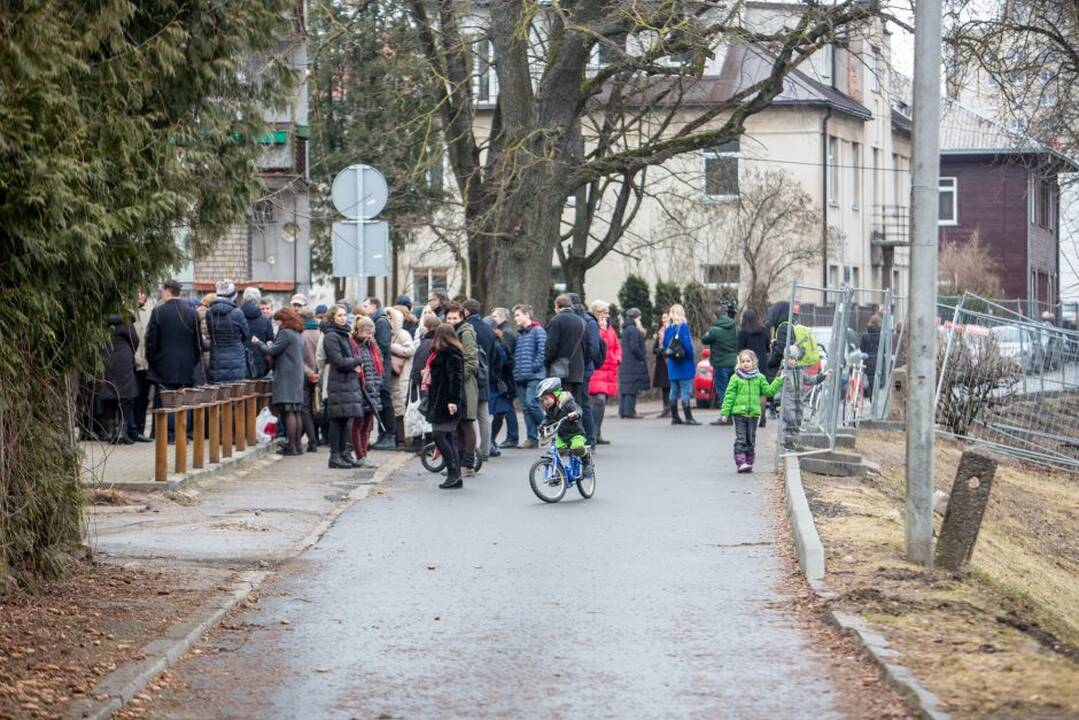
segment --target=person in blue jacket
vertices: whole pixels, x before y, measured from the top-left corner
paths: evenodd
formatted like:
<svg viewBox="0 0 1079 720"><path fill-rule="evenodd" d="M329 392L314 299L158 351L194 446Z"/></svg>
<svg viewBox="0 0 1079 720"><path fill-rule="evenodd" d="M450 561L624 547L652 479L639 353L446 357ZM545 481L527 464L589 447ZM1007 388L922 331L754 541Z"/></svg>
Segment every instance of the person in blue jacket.
<svg viewBox="0 0 1079 720"><path fill-rule="evenodd" d="M672 424L701 425L693 417L691 408L692 386L696 370L695 349L683 306L675 303L669 310L669 324L664 332L662 341L663 355L666 361L670 383L669 399ZM685 422L680 418L678 410L679 400L685 415Z"/></svg>

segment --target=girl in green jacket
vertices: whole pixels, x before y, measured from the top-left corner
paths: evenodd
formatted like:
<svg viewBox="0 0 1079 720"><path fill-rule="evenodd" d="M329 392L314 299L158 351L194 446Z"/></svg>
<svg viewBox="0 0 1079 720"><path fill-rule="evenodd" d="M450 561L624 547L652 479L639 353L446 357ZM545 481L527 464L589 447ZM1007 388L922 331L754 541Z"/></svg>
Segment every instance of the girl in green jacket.
<svg viewBox="0 0 1079 720"><path fill-rule="evenodd" d="M723 400L721 412L722 417L733 417L736 435L734 446L734 458L738 473L751 472L754 460L755 448L755 438L758 420L761 413L761 396L771 398L778 392L783 382L782 376L777 376L770 384L758 370L758 358L752 350L745 349L739 353L737 368L727 387Z"/></svg>

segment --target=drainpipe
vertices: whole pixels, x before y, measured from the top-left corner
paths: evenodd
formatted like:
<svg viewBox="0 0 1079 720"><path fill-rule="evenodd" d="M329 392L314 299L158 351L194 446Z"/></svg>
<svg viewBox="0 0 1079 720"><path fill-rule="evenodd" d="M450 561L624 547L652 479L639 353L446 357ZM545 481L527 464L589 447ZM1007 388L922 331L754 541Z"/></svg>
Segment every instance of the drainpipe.
<svg viewBox="0 0 1079 720"><path fill-rule="evenodd" d="M832 113L832 109L829 105L822 119L821 128L822 206L822 287L828 287L828 212L829 202L828 193L829 189L828 176L829 169L828 154L828 141L827 126ZM827 292L822 299L822 304L827 304Z"/></svg>

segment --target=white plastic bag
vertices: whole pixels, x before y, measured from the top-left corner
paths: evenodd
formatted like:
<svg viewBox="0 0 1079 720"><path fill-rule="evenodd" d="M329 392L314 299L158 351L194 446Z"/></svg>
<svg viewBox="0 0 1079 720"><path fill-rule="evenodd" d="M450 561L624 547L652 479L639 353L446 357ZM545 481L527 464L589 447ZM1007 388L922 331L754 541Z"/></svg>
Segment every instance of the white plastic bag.
<svg viewBox="0 0 1079 720"><path fill-rule="evenodd" d="M256 437L258 443L263 444L270 442L276 436L278 421L277 417L273 415L269 407L264 407L259 413L256 418Z"/></svg>

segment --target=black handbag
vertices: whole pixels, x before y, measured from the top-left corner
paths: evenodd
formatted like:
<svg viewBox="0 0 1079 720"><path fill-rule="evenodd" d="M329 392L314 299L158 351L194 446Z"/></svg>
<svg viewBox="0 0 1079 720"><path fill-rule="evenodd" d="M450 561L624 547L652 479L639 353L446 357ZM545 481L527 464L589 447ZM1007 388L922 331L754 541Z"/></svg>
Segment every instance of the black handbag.
<svg viewBox="0 0 1079 720"><path fill-rule="evenodd" d="M686 351L679 336L675 334L672 338L665 351L665 356L675 361L680 361L685 359L686 355Z"/></svg>

